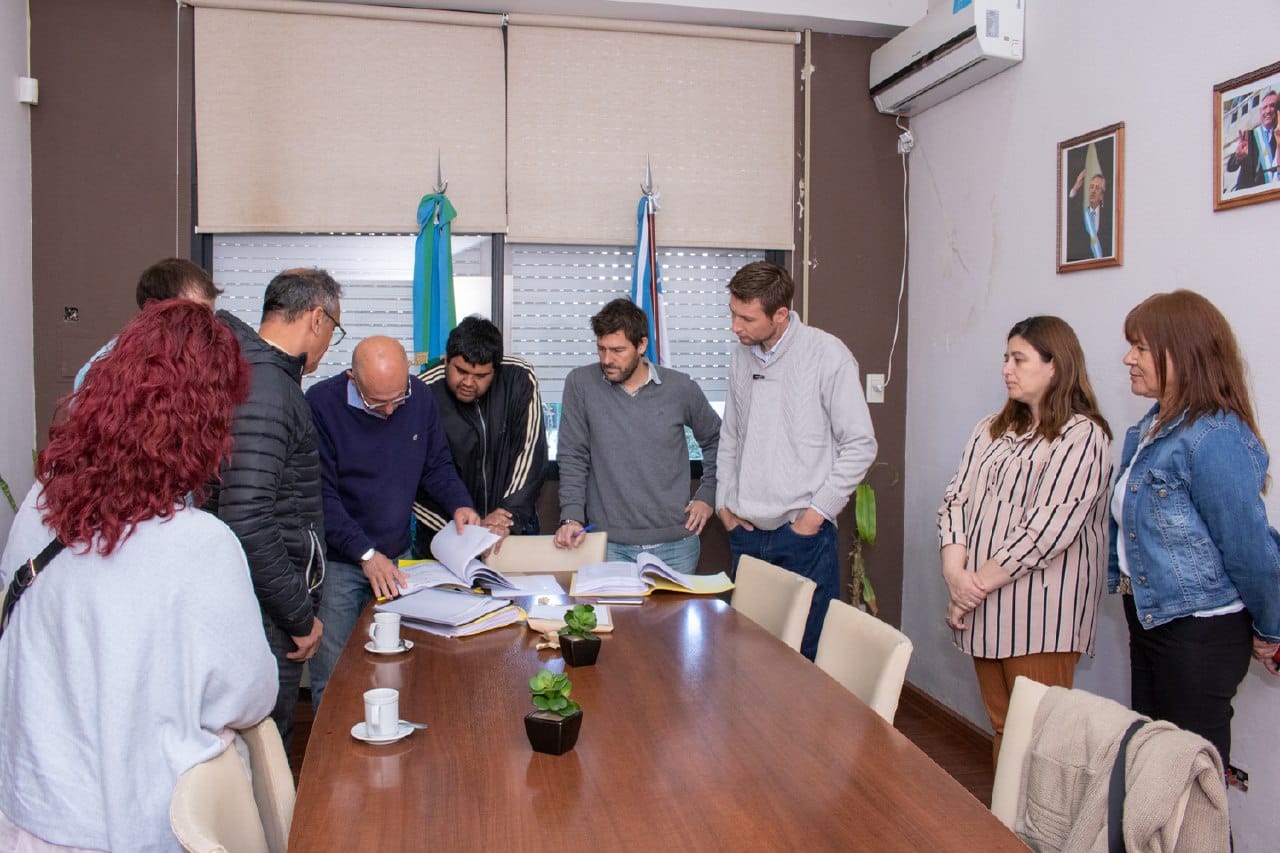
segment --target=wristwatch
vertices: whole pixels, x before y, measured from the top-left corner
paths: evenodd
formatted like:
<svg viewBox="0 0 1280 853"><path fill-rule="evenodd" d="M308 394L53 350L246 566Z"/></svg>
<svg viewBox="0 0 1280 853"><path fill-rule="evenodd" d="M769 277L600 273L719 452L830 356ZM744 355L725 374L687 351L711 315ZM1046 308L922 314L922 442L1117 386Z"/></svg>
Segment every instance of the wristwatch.
<svg viewBox="0 0 1280 853"><path fill-rule="evenodd" d="M556 527L558 528L571 523L579 525L580 527L583 526L582 522L575 519L561 519Z"/></svg>
<svg viewBox="0 0 1280 853"><path fill-rule="evenodd" d="M376 549L372 547L365 552L359 558L361 563L368 561L372 559L376 553Z"/></svg>

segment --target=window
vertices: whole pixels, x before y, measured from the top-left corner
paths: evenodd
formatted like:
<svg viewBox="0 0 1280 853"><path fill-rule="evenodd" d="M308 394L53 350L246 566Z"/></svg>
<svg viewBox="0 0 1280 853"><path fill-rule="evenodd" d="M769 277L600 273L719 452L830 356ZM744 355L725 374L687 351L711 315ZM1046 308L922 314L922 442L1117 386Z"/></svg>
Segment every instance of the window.
<svg viewBox="0 0 1280 853"><path fill-rule="evenodd" d="M597 360L589 319L609 300L630 294L634 248L629 246L507 245L504 276L505 310L493 311L493 238L484 234L453 236L456 316L503 314L505 351L529 360L536 369L544 406L551 456L554 460L563 384L570 369ZM329 349L316 372L304 380L304 387L348 368L354 346L370 335L394 336L412 352L412 279L415 236L379 234L227 235L212 237L213 275L224 291L217 304L257 328L266 284L280 270L300 266L325 268L343 285L342 322L349 334L341 344ZM672 248L659 249L673 367L692 376L721 415L727 390L729 353L734 339L729 330L727 282L742 265L765 257L764 251ZM701 459L700 449L688 434L691 459Z"/></svg>
<svg viewBox="0 0 1280 853"><path fill-rule="evenodd" d="M223 291L216 307L227 310L256 329L259 324L265 287L276 273L292 267L317 267L327 270L343 287L341 322L349 334L341 344L329 349L316 372L304 378L304 387L348 368L352 350L360 340L375 335L387 335L399 339L409 353L413 351L412 293L415 235L312 234L308 235L227 235L213 237L213 276ZM492 317L492 238L487 235L455 235L452 239L455 286L455 305L458 318L474 313Z"/></svg>
<svg viewBox="0 0 1280 853"><path fill-rule="evenodd" d="M535 364L546 415L551 457L555 458L564 379L572 368L595 361L595 343L589 320L609 300L630 294L634 248L624 246L518 245L509 245L507 265L511 272L509 349ZM658 250L667 314L667 331L673 367L688 374L698 383L717 412L722 414L727 391L729 355L734 338L729 330L728 294L725 285L742 265L766 257L763 251L672 248ZM686 429L692 459L701 459L700 450Z"/></svg>

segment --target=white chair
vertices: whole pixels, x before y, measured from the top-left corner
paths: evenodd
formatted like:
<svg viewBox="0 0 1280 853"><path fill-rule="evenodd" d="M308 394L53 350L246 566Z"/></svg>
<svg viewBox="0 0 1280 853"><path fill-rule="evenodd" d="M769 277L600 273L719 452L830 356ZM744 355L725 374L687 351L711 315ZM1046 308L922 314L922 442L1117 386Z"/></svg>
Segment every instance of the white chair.
<svg viewBox="0 0 1280 853"><path fill-rule="evenodd" d="M1037 709L1048 687L1025 676L1018 676L1015 680L1006 717L1001 747L992 790L991 812L1012 830L1017 817L1018 805L1022 798L1022 772L1025 757L1030 748Z"/></svg>
<svg viewBox="0 0 1280 853"><path fill-rule="evenodd" d="M800 648L816 584L811 580L754 557L744 555L740 558L735 579L735 586L730 603L732 607L760 625L796 651Z"/></svg>
<svg viewBox="0 0 1280 853"><path fill-rule="evenodd" d="M170 820L175 836L184 849L193 853L285 853L294 805L295 791L285 752L274 722L268 717L257 725L240 733L249 749L252 780L234 747L225 749L218 755L189 769L180 776L171 797Z"/></svg>
<svg viewBox="0 0 1280 853"><path fill-rule="evenodd" d="M254 727L239 732L248 747L250 756L253 793L269 851L273 853L286 853L296 795L293 776L277 725L269 715Z"/></svg>
<svg viewBox="0 0 1280 853"><path fill-rule="evenodd" d="M893 723L913 645L908 637L885 622L842 601L831 600L817 647L815 663L868 705L889 723Z"/></svg>
<svg viewBox="0 0 1280 853"><path fill-rule="evenodd" d="M487 565L505 574L554 573L574 572L583 566L603 562L606 554L607 533L603 531L588 532L582 545L573 549L560 549L554 545L554 535L510 536L503 540L498 552L485 559Z"/></svg>
<svg viewBox="0 0 1280 853"><path fill-rule="evenodd" d="M180 776L175 786L170 805L170 822L175 836L185 851L197 853L270 853L246 768L233 747L229 747L216 756L189 769Z"/></svg>

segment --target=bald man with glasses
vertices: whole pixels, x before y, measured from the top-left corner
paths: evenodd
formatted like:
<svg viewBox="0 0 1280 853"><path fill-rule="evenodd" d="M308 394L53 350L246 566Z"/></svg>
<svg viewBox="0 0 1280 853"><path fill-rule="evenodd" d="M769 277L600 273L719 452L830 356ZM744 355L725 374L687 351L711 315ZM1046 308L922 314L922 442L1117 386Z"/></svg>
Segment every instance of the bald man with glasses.
<svg viewBox="0 0 1280 853"><path fill-rule="evenodd" d="M391 598L399 595L399 585L406 577L395 561L409 550L411 505L419 489L431 495L447 510L456 526L482 523L468 492L457 474L434 397L416 377L411 377L405 348L391 337L368 337L356 346L350 370L317 383L307 393L318 437L326 537L327 573L319 615L326 628L311 666L312 700L318 706L333 668L361 612L374 597Z"/></svg>

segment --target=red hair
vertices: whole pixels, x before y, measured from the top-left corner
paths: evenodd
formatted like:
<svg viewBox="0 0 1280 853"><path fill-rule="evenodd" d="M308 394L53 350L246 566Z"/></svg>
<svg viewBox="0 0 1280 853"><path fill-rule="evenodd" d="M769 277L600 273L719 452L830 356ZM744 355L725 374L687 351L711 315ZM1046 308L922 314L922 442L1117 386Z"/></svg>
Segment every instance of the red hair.
<svg viewBox="0 0 1280 853"><path fill-rule="evenodd" d="M80 390L60 401L47 448L38 457L37 478L44 488L39 506L45 521L65 544L110 554L142 520L170 517L193 492L197 506L207 499L209 482L231 450L230 428L236 407L247 398L250 374L233 333L204 306L181 298L148 303L122 331L111 350L92 365Z"/></svg>

